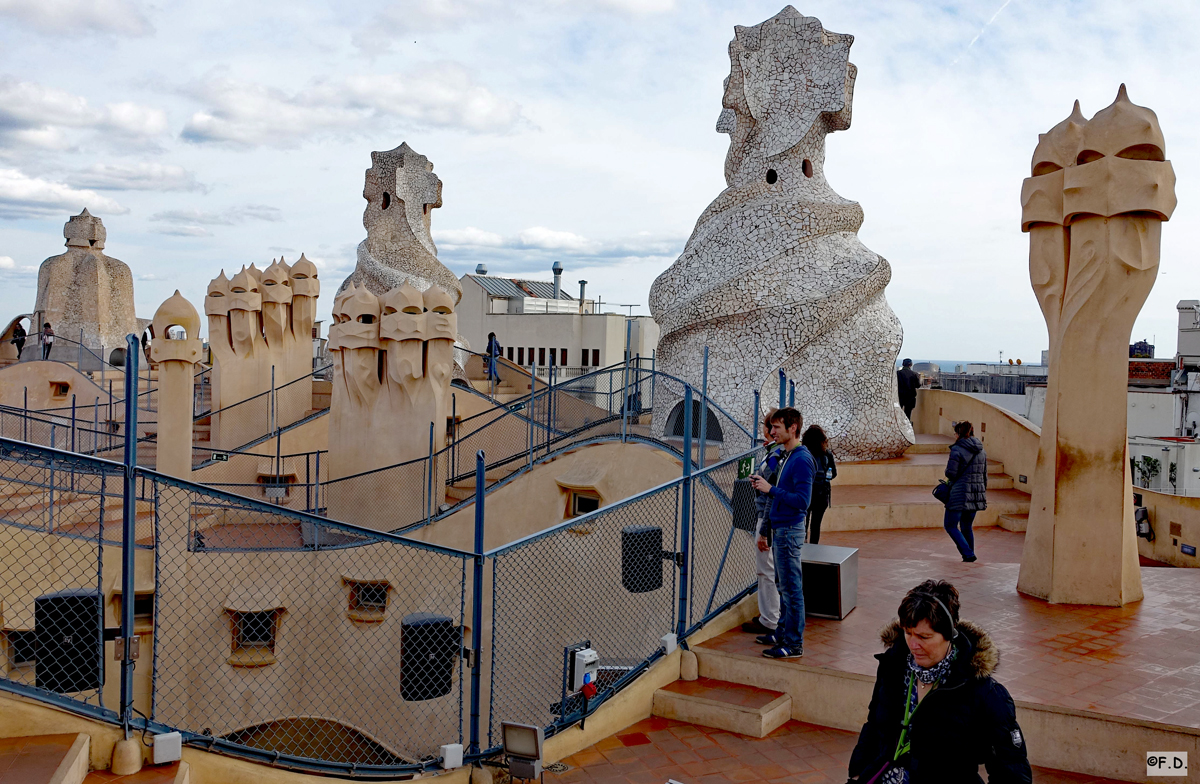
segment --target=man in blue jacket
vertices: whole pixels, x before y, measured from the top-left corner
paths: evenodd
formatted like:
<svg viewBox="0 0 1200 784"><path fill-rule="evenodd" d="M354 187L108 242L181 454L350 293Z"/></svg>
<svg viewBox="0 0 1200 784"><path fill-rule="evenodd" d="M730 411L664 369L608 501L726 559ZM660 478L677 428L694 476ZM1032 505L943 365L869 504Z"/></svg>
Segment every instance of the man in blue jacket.
<svg viewBox="0 0 1200 784"><path fill-rule="evenodd" d="M761 636L757 641L773 646L763 652L764 657L779 659L797 658L803 655L802 647L805 616L801 564L801 551L805 538L806 511L809 507L816 468L815 459L799 441L803 420L799 411L789 407L778 410L772 418L772 430L775 440L785 451L784 463L775 486L758 474L751 477L753 488L771 498L770 517L777 579L781 602L781 613L779 625L775 633Z"/></svg>

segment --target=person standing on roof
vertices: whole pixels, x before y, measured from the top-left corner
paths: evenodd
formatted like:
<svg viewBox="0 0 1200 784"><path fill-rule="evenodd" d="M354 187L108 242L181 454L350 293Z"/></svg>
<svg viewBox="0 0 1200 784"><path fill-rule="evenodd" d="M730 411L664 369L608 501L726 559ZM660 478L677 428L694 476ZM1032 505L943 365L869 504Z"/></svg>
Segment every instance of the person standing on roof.
<svg viewBox="0 0 1200 784"><path fill-rule="evenodd" d="M783 447L785 454L777 482L773 484L758 473L750 478L754 489L768 495L771 500L770 521L777 579L781 602L780 623L775 635L763 635L758 641L773 646L763 652L763 656L775 659L797 658L803 655L802 643L805 624L805 615L801 563L801 552L805 537L805 521L811 498L816 464L811 454L800 442L800 431L804 418L794 407L779 409L772 417L772 430L775 441Z"/></svg>
<svg viewBox="0 0 1200 784"><path fill-rule="evenodd" d="M766 493L756 492L755 500L757 515L756 548L756 572L758 580L757 598L759 610L758 616L742 625L742 631L764 636L773 636L776 632L780 617L780 595L777 587L769 517L770 499ZM783 448L775 444L771 422L776 410L772 410L762 419L763 444L766 454L759 463L756 473L771 483L777 482L779 470L783 461Z"/></svg>
<svg viewBox="0 0 1200 784"><path fill-rule="evenodd" d="M49 322L45 322L40 335L40 341L42 345L42 360L44 361L48 359L54 344L55 338L55 334Z"/></svg>
<svg viewBox="0 0 1200 784"><path fill-rule="evenodd" d="M488 381L499 381L500 377L498 371L498 358L502 355L503 349L494 332L489 332L487 345L485 350L486 358L486 372Z"/></svg>
<svg viewBox="0 0 1200 784"><path fill-rule="evenodd" d="M897 372L898 400L907 418L911 421L911 414L917 402L917 391L921 385L920 376L912 369L913 361L909 358L905 358L902 363L902 369Z"/></svg>

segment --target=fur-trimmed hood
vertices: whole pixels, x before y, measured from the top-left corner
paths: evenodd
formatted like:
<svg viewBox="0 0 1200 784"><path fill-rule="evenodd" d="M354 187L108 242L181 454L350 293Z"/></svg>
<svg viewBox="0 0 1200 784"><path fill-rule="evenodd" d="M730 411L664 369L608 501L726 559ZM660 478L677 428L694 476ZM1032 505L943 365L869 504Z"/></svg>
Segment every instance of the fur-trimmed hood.
<svg viewBox="0 0 1200 784"><path fill-rule="evenodd" d="M961 651L965 646L961 643L965 642L971 652L969 671L975 678L986 678L993 675L1000 666L1000 651L986 631L972 621L960 620L957 625L961 638L954 643ZM898 645L907 650L902 627L898 619L887 624L880 632L880 639L889 650Z"/></svg>

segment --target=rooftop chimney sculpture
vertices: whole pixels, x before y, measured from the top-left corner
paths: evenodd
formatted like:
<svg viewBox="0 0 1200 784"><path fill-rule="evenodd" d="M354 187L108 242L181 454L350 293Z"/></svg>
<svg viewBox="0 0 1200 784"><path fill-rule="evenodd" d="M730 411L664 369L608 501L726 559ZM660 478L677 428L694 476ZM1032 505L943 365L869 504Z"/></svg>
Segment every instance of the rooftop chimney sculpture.
<svg viewBox="0 0 1200 784"><path fill-rule="evenodd" d="M432 210L442 206L442 184L428 158L413 151L405 142L391 151L371 152L372 167L366 171L363 196L368 202L363 218L368 237L358 245L356 269L338 288L339 294L353 284L379 296L406 283L423 292L435 284L449 294L455 304L461 299L461 288L455 275L437 260L437 250L430 233Z"/></svg>
<svg viewBox="0 0 1200 784"><path fill-rule="evenodd" d="M728 187L704 210L680 258L654 282L650 297L651 310L662 329L657 367L700 387L704 346L712 348L709 397L743 423L751 422L754 390L772 400L780 368L796 383L795 402L808 422L819 424L829 433L840 458L863 459L899 456L914 440L912 427L897 404L895 363L903 332L883 293L892 273L887 261L861 244L855 234L863 219L862 207L837 195L824 178L825 135L849 128L856 67L847 60L853 36L827 32L820 22L789 7L755 27L737 27L729 49L731 68L716 129L731 136L724 170ZM667 385L659 385L654 410L672 410L679 396ZM667 416L657 427L679 418Z"/></svg>
<svg viewBox="0 0 1200 784"><path fill-rule="evenodd" d="M126 335L140 332L134 309L133 282L131 271L125 263L104 253L106 234L102 221L84 209L79 215L71 217L64 227L67 253L45 259L39 270L35 310L37 321L33 326L37 331L48 321L58 336L67 340L56 341L51 358L61 354L72 362L78 355L77 341L92 349L104 349L106 353L116 348L124 348ZM24 351L40 350L36 340L31 340Z"/></svg>
<svg viewBox="0 0 1200 784"><path fill-rule="evenodd" d="M1176 204L1174 170L1165 157L1165 142L1154 111L1131 103L1123 84L1114 103L1086 121L1077 101L1070 116L1040 137L1032 160L1032 175L1022 187L1022 230L1030 235L1030 278L1047 324L1050 340L1048 388L1018 590L1054 602L1119 606L1142 598L1127 447L1128 346L1132 326L1157 277L1162 222L1169 219Z"/></svg>

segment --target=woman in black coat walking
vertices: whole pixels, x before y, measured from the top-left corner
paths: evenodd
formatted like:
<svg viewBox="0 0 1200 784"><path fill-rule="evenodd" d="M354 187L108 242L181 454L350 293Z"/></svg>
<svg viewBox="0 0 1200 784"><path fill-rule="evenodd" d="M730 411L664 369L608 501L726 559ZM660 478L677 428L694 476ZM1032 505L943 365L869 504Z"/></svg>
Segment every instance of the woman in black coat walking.
<svg viewBox="0 0 1200 784"><path fill-rule="evenodd" d="M958 438L952 447L945 471L945 475L952 485L944 516L944 527L954 542L964 562L976 562L977 557L974 551L973 524L977 511L986 509L987 467L987 457L981 441L974 436L973 425L966 420L956 424L954 428Z"/></svg>
<svg viewBox="0 0 1200 784"><path fill-rule="evenodd" d="M829 448L828 438L822 428L813 424L804 432L801 441L813 456L816 466L808 514L808 543L819 544L821 525L825 511L831 504L831 482L837 475L837 469L834 457Z"/></svg>
<svg viewBox="0 0 1200 784"><path fill-rule="evenodd" d="M867 723L863 726L849 765L850 782L869 784L981 784L978 765L986 767L989 784L1030 784L1032 777L1024 738L1015 717L1015 706L1007 690L992 677L999 665L999 650L984 630L972 623L959 620L959 594L948 582L928 580L907 593L899 608L898 617L880 635L887 649L876 657L879 662Z"/></svg>

